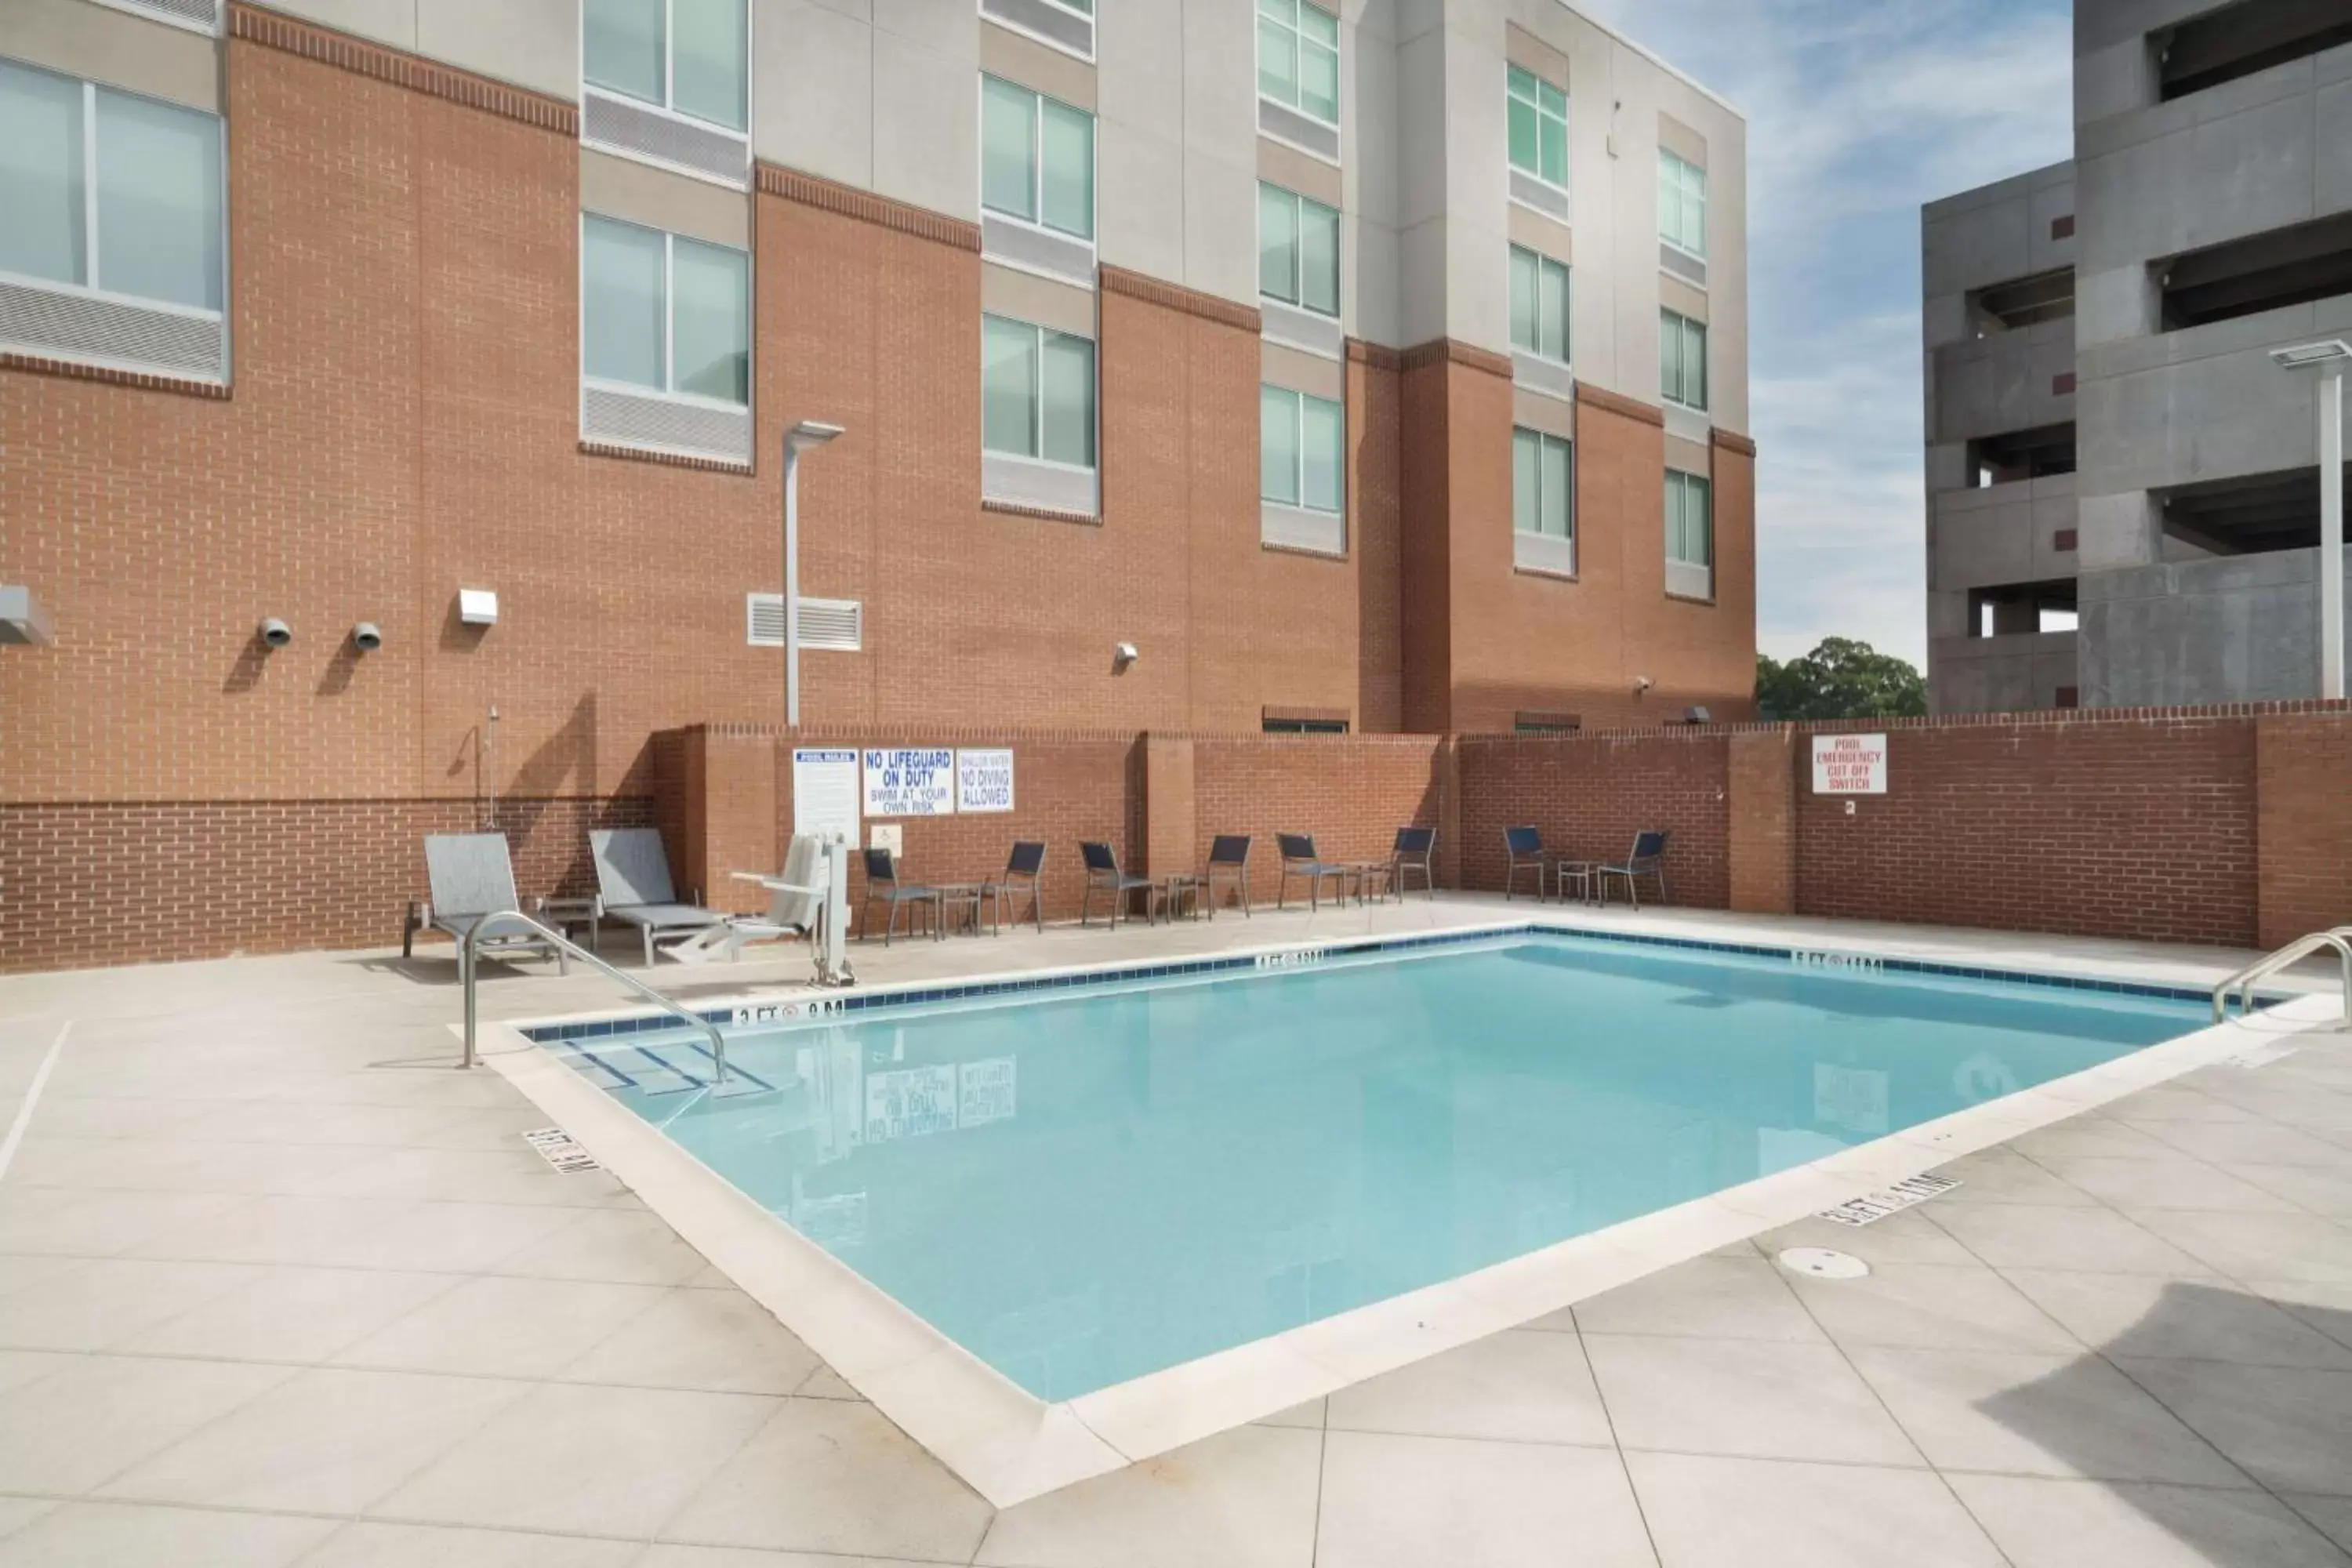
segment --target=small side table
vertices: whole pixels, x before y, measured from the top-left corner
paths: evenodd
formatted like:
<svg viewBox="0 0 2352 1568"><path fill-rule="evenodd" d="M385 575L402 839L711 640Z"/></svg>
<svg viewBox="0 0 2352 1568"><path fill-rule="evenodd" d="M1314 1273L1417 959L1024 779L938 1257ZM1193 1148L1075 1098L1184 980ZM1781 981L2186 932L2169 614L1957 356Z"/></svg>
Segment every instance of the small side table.
<svg viewBox="0 0 2352 1568"><path fill-rule="evenodd" d="M1376 898L1384 902L1389 892L1392 868L1391 862L1381 860L1357 862L1351 868L1356 879L1358 902L1360 907ZM1372 889L1376 879L1380 885L1378 892Z"/></svg>
<svg viewBox="0 0 2352 1568"><path fill-rule="evenodd" d="M1201 915L1202 879L1195 874L1175 873L1162 879L1159 894L1162 917L1171 921L1190 905L1190 917L1197 920Z"/></svg>
<svg viewBox="0 0 2352 1568"><path fill-rule="evenodd" d="M570 939L576 924L586 925L591 952L601 953L601 924L604 911L601 896L572 897L538 900L534 912Z"/></svg>
<svg viewBox="0 0 2352 1568"><path fill-rule="evenodd" d="M942 932L950 932L961 929L974 936L982 933L982 889L978 883L949 883L934 885L939 902L936 918Z"/></svg>
<svg viewBox="0 0 2352 1568"><path fill-rule="evenodd" d="M1557 896L1563 904L1569 901L1570 884L1575 885L1577 900L1589 906L1593 903L1596 886L1595 867L1591 863L1577 861L1559 861L1555 868Z"/></svg>

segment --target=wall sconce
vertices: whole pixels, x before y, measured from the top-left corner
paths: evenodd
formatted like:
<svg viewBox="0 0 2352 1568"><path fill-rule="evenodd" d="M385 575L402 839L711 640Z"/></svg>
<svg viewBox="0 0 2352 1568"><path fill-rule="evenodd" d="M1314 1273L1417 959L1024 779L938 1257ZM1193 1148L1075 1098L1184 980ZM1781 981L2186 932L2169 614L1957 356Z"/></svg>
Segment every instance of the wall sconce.
<svg viewBox="0 0 2352 1568"><path fill-rule="evenodd" d="M381 647L383 639L380 629L374 623L362 621L355 625L351 635L353 647L361 653L373 652Z"/></svg>
<svg viewBox="0 0 2352 1568"><path fill-rule="evenodd" d="M282 648L289 645L293 639L293 633L288 623L281 618L271 616L262 620L257 628L257 637L267 647L273 650Z"/></svg>
<svg viewBox="0 0 2352 1568"><path fill-rule="evenodd" d="M497 623L499 616L498 596L493 590L461 588L458 594L458 612L461 624L472 626L490 626Z"/></svg>
<svg viewBox="0 0 2352 1568"><path fill-rule="evenodd" d="M1114 672L1123 672L1139 659L1139 652L1135 643L1123 641L1116 645L1114 655Z"/></svg>

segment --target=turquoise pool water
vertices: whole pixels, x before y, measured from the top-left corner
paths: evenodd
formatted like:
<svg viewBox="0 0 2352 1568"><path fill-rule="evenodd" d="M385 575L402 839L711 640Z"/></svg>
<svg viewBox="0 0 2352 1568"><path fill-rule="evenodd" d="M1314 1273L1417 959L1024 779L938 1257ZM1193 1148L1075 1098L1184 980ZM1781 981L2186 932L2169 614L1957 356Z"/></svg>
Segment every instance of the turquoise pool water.
<svg viewBox="0 0 2352 1568"><path fill-rule="evenodd" d="M739 1188L1027 1390L1065 1399L1466 1272L2066 1074L2201 1026L2195 1003L1988 981L1813 968L1790 960L1522 935L1471 945L1334 959L1298 968L1145 982L849 1016L849 1021L730 1030L728 1091L708 1093L709 1063L688 1036L652 1032L551 1047Z"/></svg>

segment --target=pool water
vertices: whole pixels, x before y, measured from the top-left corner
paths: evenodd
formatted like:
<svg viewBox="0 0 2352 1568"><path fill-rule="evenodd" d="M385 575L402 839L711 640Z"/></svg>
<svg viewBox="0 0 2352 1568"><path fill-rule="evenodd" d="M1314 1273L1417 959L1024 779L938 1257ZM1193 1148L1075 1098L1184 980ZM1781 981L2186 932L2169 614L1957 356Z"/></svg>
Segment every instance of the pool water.
<svg viewBox="0 0 2352 1568"><path fill-rule="evenodd" d="M728 1089L708 1092L709 1065L689 1036L654 1033L570 1042L553 1048L733 1184L1035 1396L1062 1400L1440 1281L2078 1070L2201 1026L2192 1003L1999 982L1801 966L1790 960L1526 935L1405 953L852 1016L856 1021L730 1031Z"/></svg>

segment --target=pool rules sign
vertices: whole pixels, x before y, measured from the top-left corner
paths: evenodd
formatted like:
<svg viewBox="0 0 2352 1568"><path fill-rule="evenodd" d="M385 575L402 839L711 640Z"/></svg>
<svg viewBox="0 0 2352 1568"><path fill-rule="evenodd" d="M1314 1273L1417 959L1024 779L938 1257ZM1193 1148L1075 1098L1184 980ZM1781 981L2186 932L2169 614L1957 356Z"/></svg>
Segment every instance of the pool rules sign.
<svg viewBox="0 0 2352 1568"><path fill-rule="evenodd" d="M1885 795L1887 783L1886 740L1885 734L1837 734L1812 736L1812 793L1833 795Z"/></svg>

